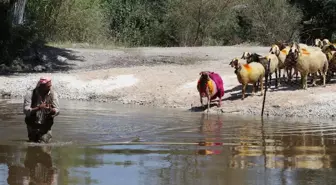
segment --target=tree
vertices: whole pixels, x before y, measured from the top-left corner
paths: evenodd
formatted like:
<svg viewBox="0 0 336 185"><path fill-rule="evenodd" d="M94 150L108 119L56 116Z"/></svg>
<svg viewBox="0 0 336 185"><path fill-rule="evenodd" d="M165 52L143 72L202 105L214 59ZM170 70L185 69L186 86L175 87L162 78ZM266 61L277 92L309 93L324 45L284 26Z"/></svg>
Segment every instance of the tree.
<svg viewBox="0 0 336 185"><path fill-rule="evenodd" d="M13 13L12 17L13 15L12 23L15 25L22 24L24 19L25 8L27 1L28 0L15 0L15 1L13 9Z"/></svg>
<svg viewBox="0 0 336 185"><path fill-rule="evenodd" d="M336 0L290 0L291 4L298 6L302 11L304 16L301 22L302 27L301 34L301 40L311 44L315 38L322 38L332 39L332 36L336 34Z"/></svg>

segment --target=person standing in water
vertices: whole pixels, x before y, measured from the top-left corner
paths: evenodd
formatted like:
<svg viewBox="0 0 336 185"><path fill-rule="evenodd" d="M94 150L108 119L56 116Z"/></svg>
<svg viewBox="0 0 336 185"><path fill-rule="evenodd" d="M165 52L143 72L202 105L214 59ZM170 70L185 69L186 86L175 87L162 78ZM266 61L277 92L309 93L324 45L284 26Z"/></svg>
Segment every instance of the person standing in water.
<svg viewBox="0 0 336 185"><path fill-rule="evenodd" d="M24 98L24 109L23 111L25 115L25 122L27 126L28 137L30 142L37 142L41 143L42 142L47 143L51 141L52 135L51 128L54 122L54 117L58 115L60 110L59 107L59 103L57 94L51 87L52 85L50 77L41 77L37 84L36 88L28 91Z"/></svg>

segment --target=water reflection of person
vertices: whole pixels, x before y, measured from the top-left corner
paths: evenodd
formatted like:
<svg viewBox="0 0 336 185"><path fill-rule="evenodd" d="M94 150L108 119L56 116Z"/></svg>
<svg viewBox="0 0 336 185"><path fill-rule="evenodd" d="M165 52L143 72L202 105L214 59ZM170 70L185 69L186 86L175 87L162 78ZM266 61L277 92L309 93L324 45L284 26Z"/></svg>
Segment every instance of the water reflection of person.
<svg viewBox="0 0 336 185"><path fill-rule="evenodd" d="M26 157L24 163L24 167L16 166L11 166L9 167L7 183L11 185L22 184L32 185L35 184L43 184L48 185L57 184L57 170L52 164L51 152L51 148L46 146L32 146L27 148Z"/></svg>

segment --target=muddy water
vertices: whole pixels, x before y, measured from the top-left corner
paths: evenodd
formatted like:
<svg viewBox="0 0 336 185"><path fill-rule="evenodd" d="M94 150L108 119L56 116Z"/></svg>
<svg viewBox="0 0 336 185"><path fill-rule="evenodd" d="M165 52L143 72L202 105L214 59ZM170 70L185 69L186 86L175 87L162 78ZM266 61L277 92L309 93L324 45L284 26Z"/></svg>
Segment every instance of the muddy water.
<svg viewBox="0 0 336 185"><path fill-rule="evenodd" d="M50 184L144 184L148 185L169 184L181 184L185 185L204 184L238 185L243 184L255 185L298 184L336 184L335 168L336 150L336 124L331 121L298 122L294 121L265 120L262 122L258 119L229 117L225 116L206 116L202 114L158 109L152 109L96 103L63 101L61 115L56 118L53 130L53 143L48 145L32 145L26 143L26 132L22 113L22 105L0 103L0 184L26 184L30 182Z"/></svg>

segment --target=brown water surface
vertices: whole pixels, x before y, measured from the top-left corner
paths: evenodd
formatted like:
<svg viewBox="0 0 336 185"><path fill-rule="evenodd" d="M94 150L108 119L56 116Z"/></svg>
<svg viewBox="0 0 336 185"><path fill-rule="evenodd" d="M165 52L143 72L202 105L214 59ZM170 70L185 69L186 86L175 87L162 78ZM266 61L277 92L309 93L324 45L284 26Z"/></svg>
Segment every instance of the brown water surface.
<svg viewBox="0 0 336 185"><path fill-rule="evenodd" d="M0 102L0 184L28 184L33 181L37 184L102 184L131 185L135 184L158 185L174 184L193 185L211 185L215 184L228 185L238 185L317 184L336 184L336 160L336 123L332 121L285 121L278 119L266 120L262 121L258 118L242 118L215 115L209 116L202 114L169 110L155 109L87 102L65 101L61 102L62 113L56 118L53 128L53 142L47 145L29 144L25 142L27 136L22 111L22 104Z"/></svg>

